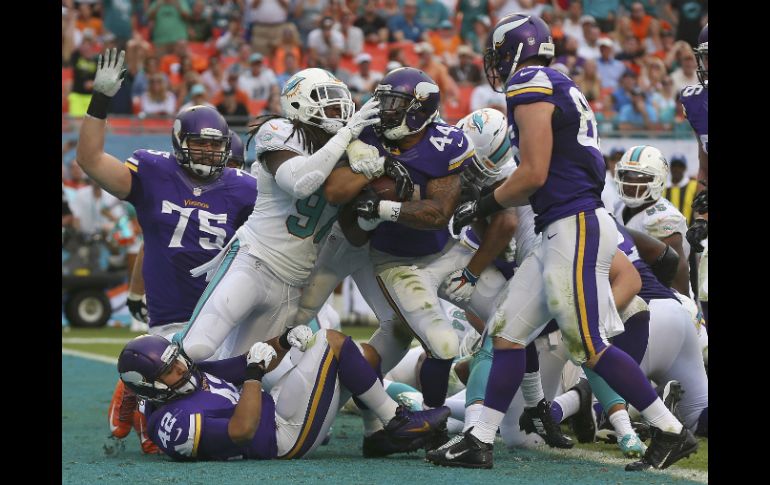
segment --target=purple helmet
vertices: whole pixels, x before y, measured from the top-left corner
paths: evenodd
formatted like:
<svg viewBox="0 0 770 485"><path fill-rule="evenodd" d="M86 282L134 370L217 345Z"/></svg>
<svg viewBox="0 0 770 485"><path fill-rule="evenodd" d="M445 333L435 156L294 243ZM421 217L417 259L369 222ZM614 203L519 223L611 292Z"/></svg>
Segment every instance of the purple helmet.
<svg viewBox="0 0 770 485"><path fill-rule="evenodd" d="M507 81L513 74L520 63L532 57L541 56L549 60L554 57L555 49L549 26L539 17L516 13L512 13L500 19L489 34L484 59L485 74L489 83L496 92L505 92Z"/></svg>
<svg viewBox="0 0 770 485"><path fill-rule="evenodd" d="M141 398L156 402L165 402L190 393L197 389L197 379L194 375L194 367L192 362L181 352L178 344L170 342L161 336L153 335L142 335L131 340L123 349L118 360L118 369L120 377L124 384ZM176 384L169 386L163 383L160 378L176 361L180 361L187 370Z"/></svg>
<svg viewBox="0 0 770 485"><path fill-rule="evenodd" d="M708 82L708 24L706 24L701 31L698 38L698 45L695 50L695 54L698 62L697 74L699 81L702 86L706 87Z"/></svg>
<svg viewBox="0 0 770 485"><path fill-rule="evenodd" d="M440 97L439 86L423 71L409 67L404 67L393 70L382 79L375 90L374 95L380 102L379 108L381 121L375 128L377 134L391 140L398 140L408 135L415 134L424 128L438 116Z"/></svg>
<svg viewBox="0 0 770 485"><path fill-rule="evenodd" d="M181 111L175 119L172 130L172 142L177 162L197 177L208 179L220 174L225 166L230 153L230 143L229 126L221 114L215 109L209 106L197 105ZM209 143L208 148L192 148L188 145L190 140L205 141Z"/></svg>
<svg viewBox="0 0 770 485"><path fill-rule="evenodd" d="M232 168L245 169L245 151L243 142L238 134L231 130L229 131L230 137L230 156L227 163L227 166Z"/></svg>

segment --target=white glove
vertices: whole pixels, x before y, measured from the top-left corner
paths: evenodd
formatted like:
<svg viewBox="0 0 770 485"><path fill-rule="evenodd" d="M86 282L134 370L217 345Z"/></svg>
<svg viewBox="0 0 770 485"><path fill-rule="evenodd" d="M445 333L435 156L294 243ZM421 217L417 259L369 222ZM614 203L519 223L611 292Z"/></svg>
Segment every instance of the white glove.
<svg viewBox="0 0 770 485"><path fill-rule="evenodd" d="M472 295L479 277L471 273L466 267L462 269L458 269L448 275L443 284L447 298L453 303L457 305L463 304L468 302Z"/></svg>
<svg viewBox="0 0 770 485"><path fill-rule="evenodd" d="M357 139L363 129L367 126L375 124L380 122L379 113L379 101L373 97L362 106L360 110L354 113L345 126L351 131L351 140Z"/></svg>
<svg viewBox="0 0 770 485"><path fill-rule="evenodd" d="M257 342L252 346L247 355L247 365L255 363L254 364L262 365L266 371L273 358L277 356L275 349L267 343L261 342Z"/></svg>
<svg viewBox="0 0 770 485"><path fill-rule="evenodd" d="M516 255L517 246L515 238L511 238L508 244L501 254L502 259L507 263L511 263L515 261Z"/></svg>
<svg viewBox="0 0 770 485"><path fill-rule="evenodd" d="M307 349L308 344L314 335L310 327L302 324L291 329L287 335L287 339L290 345L298 349L303 352Z"/></svg>
<svg viewBox="0 0 770 485"><path fill-rule="evenodd" d="M125 55L125 51L121 49L119 57L116 48L106 50L104 55L99 55L97 64L97 68L94 81L93 90L104 94L109 97L114 96L120 88L126 72L123 68Z"/></svg>
<svg viewBox="0 0 770 485"><path fill-rule="evenodd" d="M346 150L352 172L364 174L370 181L384 175L384 164L385 158L379 155L377 148L373 146L356 139L349 144Z"/></svg>

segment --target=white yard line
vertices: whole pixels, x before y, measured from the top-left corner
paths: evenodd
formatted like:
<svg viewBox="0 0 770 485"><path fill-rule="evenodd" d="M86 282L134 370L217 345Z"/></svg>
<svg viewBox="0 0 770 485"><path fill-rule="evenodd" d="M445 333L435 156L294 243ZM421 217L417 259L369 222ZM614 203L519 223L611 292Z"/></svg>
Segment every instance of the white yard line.
<svg viewBox="0 0 770 485"><path fill-rule="evenodd" d="M624 466L636 459L623 459L608 455L602 452L582 449L557 449L545 446L537 448L537 450L552 454L560 455L607 464ZM668 475L700 482L704 483L708 483L708 472L699 470L678 468L670 468L663 470L652 470L648 473ZM638 474L641 472L626 472L630 474Z"/></svg>
<svg viewBox="0 0 770 485"><path fill-rule="evenodd" d="M62 348L62 355L68 355L93 360L113 365L117 365L117 358L108 357L103 355L87 352L80 351L71 349Z"/></svg>
<svg viewBox="0 0 770 485"><path fill-rule="evenodd" d="M66 337L62 339L62 344L124 344L128 342L131 338L94 338L72 337Z"/></svg>

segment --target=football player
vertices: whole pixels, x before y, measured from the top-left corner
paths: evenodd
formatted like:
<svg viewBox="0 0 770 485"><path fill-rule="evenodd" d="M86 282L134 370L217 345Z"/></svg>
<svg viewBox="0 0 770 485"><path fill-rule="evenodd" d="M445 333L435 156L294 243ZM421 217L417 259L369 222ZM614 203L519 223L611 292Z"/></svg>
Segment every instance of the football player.
<svg viewBox="0 0 770 485"><path fill-rule="evenodd" d="M485 57L485 68L490 86L506 89L509 130L518 168L500 187L478 200L461 205L454 213L454 225L459 228L508 207L531 204L535 214L535 230L545 235L541 244L514 275L490 329L494 342L493 362L478 425L468 430L460 441L451 446L428 453L428 460L441 465L488 468L492 466L492 446L498 427L522 380L526 365L525 348L552 317L556 320L573 361L592 368L642 413L654 426L652 442L641 461L629 465L626 469L665 468L697 449L697 440L664 405L635 361L623 351L609 344L600 329L605 328L616 311L611 296L609 277L611 263L617 252L617 230L600 197L604 181L605 165L599 146L595 117L583 94L570 78L548 67L555 50L549 26L539 17L511 13L500 19L489 35Z"/></svg>
<svg viewBox="0 0 770 485"><path fill-rule="evenodd" d="M247 353L223 360L194 363L185 356L178 345L157 336L140 336L129 342L119 356L118 365L121 380L141 398L146 400L145 407L150 437L164 453L176 460L279 459L298 459L310 453L322 443L341 406L353 393L377 414L389 436L395 441L408 441L437 433L444 428L449 411L446 407L416 412L399 406L387 394L372 367L372 348L365 344L359 346L351 338L333 330L321 330L314 334L305 326L298 326L284 333L275 347L263 342L254 343ZM292 346L304 352L300 360L269 393L263 390L261 382L266 372L273 368Z"/></svg>
<svg viewBox="0 0 770 485"><path fill-rule="evenodd" d="M252 211L256 197L256 180L248 174L225 168L230 152L229 127L222 116L211 107L195 106L179 113L174 121L171 137L173 151L137 150L124 163L104 151L107 106L122 83L124 52L113 49L100 56L94 82L94 94L88 112L81 126L76 159L83 171L110 193L133 204L144 233L144 255L141 270L146 291L150 334L169 337L185 325L206 285L204 279L190 277L189 270L209 260L221 250ZM112 436L119 438L127 436L133 424L136 398L118 381L108 413ZM144 440L142 449L151 451L155 448L149 440Z"/></svg>

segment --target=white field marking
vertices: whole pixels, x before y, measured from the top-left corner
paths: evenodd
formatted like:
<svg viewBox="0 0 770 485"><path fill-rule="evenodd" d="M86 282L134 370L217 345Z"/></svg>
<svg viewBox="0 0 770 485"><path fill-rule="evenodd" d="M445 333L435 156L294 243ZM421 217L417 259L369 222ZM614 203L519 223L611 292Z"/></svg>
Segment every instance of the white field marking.
<svg viewBox="0 0 770 485"><path fill-rule="evenodd" d="M608 464L624 466L636 460L632 458L617 458L602 452L590 450L578 449L561 449L551 448L547 446L541 446L533 449L551 454L560 455ZM668 475L696 481L703 483L708 483L708 473L703 471L691 469L679 468L669 468L662 470L649 469L648 473ZM640 475L644 472L626 472L630 474Z"/></svg>
<svg viewBox="0 0 770 485"><path fill-rule="evenodd" d="M62 344L124 344L128 342L132 338L95 338L73 337L66 337L62 339Z"/></svg>
<svg viewBox="0 0 770 485"><path fill-rule="evenodd" d="M103 355L75 350L62 348L62 355L68 355L78 357L101 362L114 365L117 365L117 358L108 357Z"/></svg>

